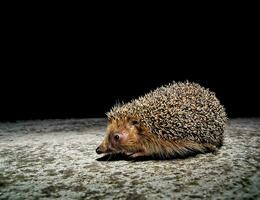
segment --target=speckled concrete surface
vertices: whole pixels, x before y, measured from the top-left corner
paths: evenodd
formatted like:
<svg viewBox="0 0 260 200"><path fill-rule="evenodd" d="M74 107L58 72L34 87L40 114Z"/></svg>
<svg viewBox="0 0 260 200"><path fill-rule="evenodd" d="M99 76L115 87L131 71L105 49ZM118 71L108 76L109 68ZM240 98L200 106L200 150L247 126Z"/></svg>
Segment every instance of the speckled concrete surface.
<svg viewBox="0 0 260 200"><path fill-rule="evenodd" d="M73 119L71 120L56 120L34 121L11 123L0 123L0 199L113 199L204 199L260 199L260 119L238 119L230 120L225 132L225 144L216 155L210 154L199 155L183 159L134 161L121 158L114 158L97 160L100 156L95 153L95 149L102 139L105 129L105 119Z"/></svg>

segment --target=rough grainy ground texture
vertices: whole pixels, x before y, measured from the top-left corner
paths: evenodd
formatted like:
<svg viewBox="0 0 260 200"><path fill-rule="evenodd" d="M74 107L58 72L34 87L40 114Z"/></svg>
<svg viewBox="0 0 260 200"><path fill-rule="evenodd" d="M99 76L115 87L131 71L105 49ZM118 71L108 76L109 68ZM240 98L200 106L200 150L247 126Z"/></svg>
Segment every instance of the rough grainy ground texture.
<svg viewBox="0 0 260 200"><path fill-rule="evenodd" d="M116 158L106 161L107 157L101 161L97 160L100 156L95 154L95 149L102 139L105 131L106 120L102 119L74 119L70 120L52 120L9 123L0 123L0 199L52 199L56 198L65 199L163 199L260 199L260 119L238 119L230 120L225 132L225 144L217 154L202 154L184 159L134 161L121 158Z"/></svg>

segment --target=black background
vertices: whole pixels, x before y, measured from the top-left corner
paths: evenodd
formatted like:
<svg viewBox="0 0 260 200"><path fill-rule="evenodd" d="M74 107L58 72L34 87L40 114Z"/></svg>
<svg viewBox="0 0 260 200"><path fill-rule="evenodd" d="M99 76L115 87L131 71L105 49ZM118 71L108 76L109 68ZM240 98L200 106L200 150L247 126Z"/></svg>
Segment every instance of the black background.
<svg viewBox="0 0 260 200"><path fill-rule="evenodd" d="M214 91L226 109L229 117L253 117L260 116L259 102L259 79L257 67L259 67L259 56L256 51L257 41L255 26L241 20L234 21L228 20L211 19L207 21L190 18L185 21L172 20L163 23L163 21L145 20L135 24L131 20L125 21L110 21L103 18L94 21L88 18L83 19L56 17L51 19L37 18L32 20L32 15L27 18L14 18L4 31L3 43L1 82L0 121L9 121L33 119L64 118L105 117L105 113L117 102L126 102L162 85L174 81L194 81Z"/></svg>

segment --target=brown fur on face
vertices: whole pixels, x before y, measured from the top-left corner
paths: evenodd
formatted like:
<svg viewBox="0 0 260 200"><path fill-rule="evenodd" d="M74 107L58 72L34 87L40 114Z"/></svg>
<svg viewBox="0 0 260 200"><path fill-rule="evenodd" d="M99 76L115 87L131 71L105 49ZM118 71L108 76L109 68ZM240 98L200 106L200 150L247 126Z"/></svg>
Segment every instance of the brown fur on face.
<svg viewBox="0 0 260 200"><path fill-rule="evenodd" d="M129 154L138 152L144 150L142 144L140 136L141 129L137 123L136 121L128 119L118 120L114 119L108 122L107 131L105 138L98 148L97 152L102 153L124 153ZM118 135L119 139L116 138Z"/></svg>

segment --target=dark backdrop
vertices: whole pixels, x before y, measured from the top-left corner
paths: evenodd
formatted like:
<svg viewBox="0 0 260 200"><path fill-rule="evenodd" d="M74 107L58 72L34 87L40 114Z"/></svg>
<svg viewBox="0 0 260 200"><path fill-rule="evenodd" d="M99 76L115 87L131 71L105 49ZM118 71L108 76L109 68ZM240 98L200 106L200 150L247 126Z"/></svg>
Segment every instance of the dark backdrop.
<svg viewBox="0 0 260 200"><path fill-rule="evenodd" d="M257 77L257 72L247 67L240 69L231 69L232 73L227 72L228 69L220 68L209 63L208 67L202 68L195 66L189 67L179 64L172 63L166 66L159 61L156 63L149 62L151 66L143 68L139 65L135 66L135 63L121 65L117 67L111 63L103 63L104 70L101 66L96 66L89 64L80 69L74 66L67 68L36 67L33 69L27 69L23 66L20 70L15 69L4 74L3 73L4 81L2 79L1 111L0 116L2 120L40 119L51 118L73 118L96 117L104 117L106 112L117 102L126 102L141 95L163 84L166 84L172 81L193 81L211 89L215 93L227 110L229 117L252 117L260 115L259 104L259 81Z"/></svg>
<svg viewBox="0 0 260 200"><path fill-rule="evenodd" d="M215 92L217 96L226 108L229 117L251 117L260 116L259 102L259 76L256 68L259 67L259 56L256 50L258 36L254 25L242 20L232 21L225 20L220 23L219 19L212 19L208 22L203 18L199 21L193 21L189 18L185 23L175 21L174 26L169 26L161 22L156 25L154 21L138 24L115 23L114 25L104 19L94 23L76 20L72 21L64 19L57 21L53 19L38 19L34 21L30 17L24 21L17 18L11 22L5 30L3 39L1 67L0 120L23 120L30 119L65 118L105 117L105 113L117 102L126 102L162 85L173 81L192 81L197 82Z"/></svg>

